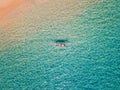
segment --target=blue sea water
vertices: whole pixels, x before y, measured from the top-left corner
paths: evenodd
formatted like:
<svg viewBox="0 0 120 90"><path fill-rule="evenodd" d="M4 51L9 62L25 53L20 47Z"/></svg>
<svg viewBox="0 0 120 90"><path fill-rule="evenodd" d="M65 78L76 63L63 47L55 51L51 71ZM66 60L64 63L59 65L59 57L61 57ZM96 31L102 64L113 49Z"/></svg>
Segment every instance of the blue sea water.
<svg viewBox="0 0 120 90"><path fill-rule="evenodd" d="M31 34L29 38L24 41L20 44L8 49L4 52L0 52L0 90L119 90L120 88L120 9L119 0L108 0L103 3L91 6L90 8L83 13L77 15L72 19L62 23L47 24L47 25L43 27L37 27L38 31L39 32ZM67 40L66 45L66 47L56 47L56 40Z"/></svg>

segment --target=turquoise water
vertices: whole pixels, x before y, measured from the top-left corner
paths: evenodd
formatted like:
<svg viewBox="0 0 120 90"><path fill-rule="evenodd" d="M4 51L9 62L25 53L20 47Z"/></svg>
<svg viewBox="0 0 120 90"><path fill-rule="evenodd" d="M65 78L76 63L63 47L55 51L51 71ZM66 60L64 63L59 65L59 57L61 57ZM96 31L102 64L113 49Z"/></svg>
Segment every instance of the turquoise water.
<svg viewBox="0 0 120 90"><path fill-rule="evenodd" d="M38 32L34 33L28 34L29 38L24 41L20 44L18 44L11 48L3 52L0 52L0 90L119 90L120 88L120 32L119 34L120 28L120 11L119 0L110 0L100 4L89 7L89 9L83 13L77 15L72 19L68 21L61 23L55 23L47 24L43 27L37 26ZM55 40L67 40L66 45L66 47L56 47L56 43Z"/></svg>

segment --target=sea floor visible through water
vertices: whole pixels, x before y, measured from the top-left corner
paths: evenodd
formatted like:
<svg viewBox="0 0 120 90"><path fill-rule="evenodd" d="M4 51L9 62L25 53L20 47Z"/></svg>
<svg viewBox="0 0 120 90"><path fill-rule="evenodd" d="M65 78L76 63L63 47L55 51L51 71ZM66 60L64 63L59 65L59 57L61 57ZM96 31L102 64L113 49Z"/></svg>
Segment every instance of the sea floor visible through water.
<svg viewBox="0 0 120 90"><path fill-rule="evenodd" d="M35 23L31 25L28 24L29 28L25 28L20 24L21 26L18 25L18 27L14 26L15 31L21 27L21 31L25 30L23 33L19 32L13 37L10 36L10 40L0 44L1 45L0 54L0 90L120 90L120 32L120 12L119 14L120 9L119 0L102 0L102 2L91 5L86 8L82 13L78 13L79 9L75 15L72 13L70 17L60 21L53 21L54 19L46 21L44 19L42 23ZM63 47L55 46L62 43L66 45ZM12 28L8 28L10 27L4 29L10 29L12 33ZM5 34L0 33L3 38ZM2 37L1 42L5 41ZM36 18L31 16L29 18ZM74 6L75 8L78 9Z"/></svg>

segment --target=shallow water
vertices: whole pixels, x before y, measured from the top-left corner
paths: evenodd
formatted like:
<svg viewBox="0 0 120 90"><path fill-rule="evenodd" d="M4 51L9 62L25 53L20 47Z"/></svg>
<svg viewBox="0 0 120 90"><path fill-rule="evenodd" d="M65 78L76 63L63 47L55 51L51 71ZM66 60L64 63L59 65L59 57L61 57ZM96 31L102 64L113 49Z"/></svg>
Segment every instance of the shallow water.
<svg viewBox="0 0 120 90"><path fill-rule="evenodd" d="M49 23L42 26L37 27L38 31L27 34L29 38L25 39L22 43L16 45L2 52L0 56L0 86L1 90L119 90L120 88L120 49L120 32L119 34L120 28L120 11L119 0L109 0L99 4L89 7L89 9L82 13L75 16L71 19L61 23ZM67 42L63 42L66 44L66 47L56 47L56 40L67 40Z"/></svg>

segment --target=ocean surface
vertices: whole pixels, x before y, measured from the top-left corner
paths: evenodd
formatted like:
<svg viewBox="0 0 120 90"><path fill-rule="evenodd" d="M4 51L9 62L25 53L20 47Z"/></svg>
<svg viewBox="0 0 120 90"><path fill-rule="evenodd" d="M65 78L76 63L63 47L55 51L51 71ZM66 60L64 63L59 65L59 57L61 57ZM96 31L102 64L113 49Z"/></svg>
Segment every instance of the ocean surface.
<svg viewBox="0 0 120 90"><path fill-rule="evenodd" d="M70 19L66 20L62 22L57 22L53 21L52 23L49 21L37 26L35 32L31 31L34 27L31 26L28 32L25 32L25 36L28 36L23 41L18 44L14 44L14 45L0 52L0 90L120 90L120 0L103 0L103 2L93 5L80 14L79 13L75 15ZM63 47L56 46L56 44L63 42L67 46ZM60 40L61 42L56 42ZM9 42L8 45L9 47Z"/></svg>

